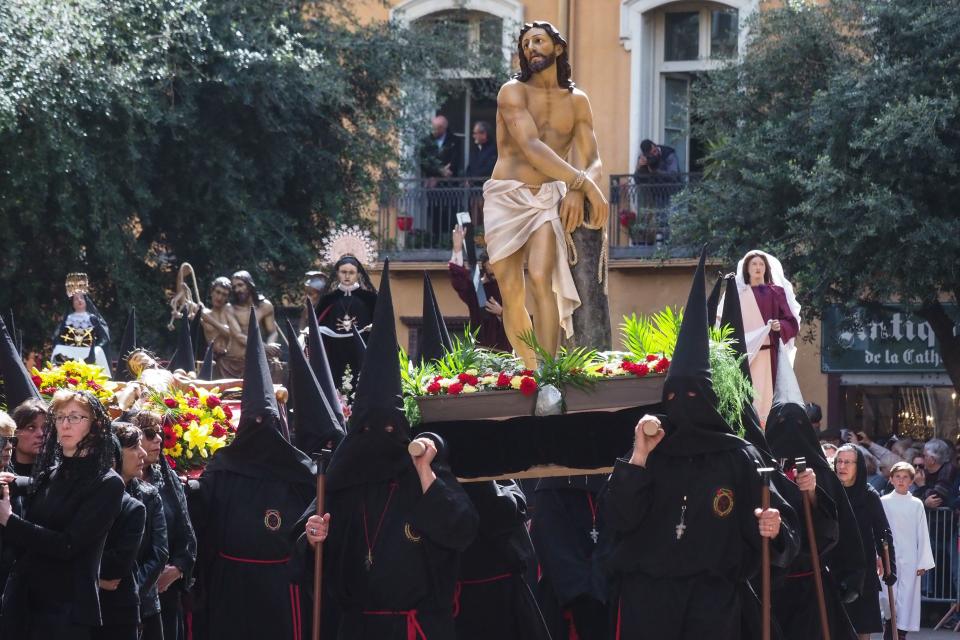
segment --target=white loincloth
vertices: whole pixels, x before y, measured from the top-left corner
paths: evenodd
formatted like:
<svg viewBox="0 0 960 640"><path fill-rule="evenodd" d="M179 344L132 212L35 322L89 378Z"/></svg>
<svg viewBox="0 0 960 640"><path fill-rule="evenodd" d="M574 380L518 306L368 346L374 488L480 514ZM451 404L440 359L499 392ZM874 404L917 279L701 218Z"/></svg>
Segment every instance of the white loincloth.
<svg viewBox="0 0 960 640"><path fill-rule="evenodd" d="M485 182L483 187L484 203L484 234L490 263L495 263L523 249L533 233L544 224L549 223L555 234L557 254L552 275L552 289L556 296L561 326L568 340L574 334L572 316L574 311L581 303L570 269L564 232L559 217L559 204L566 192L566 185L560 181L544 183L535 195L523 182L515 180L491 180Z"/></svg>

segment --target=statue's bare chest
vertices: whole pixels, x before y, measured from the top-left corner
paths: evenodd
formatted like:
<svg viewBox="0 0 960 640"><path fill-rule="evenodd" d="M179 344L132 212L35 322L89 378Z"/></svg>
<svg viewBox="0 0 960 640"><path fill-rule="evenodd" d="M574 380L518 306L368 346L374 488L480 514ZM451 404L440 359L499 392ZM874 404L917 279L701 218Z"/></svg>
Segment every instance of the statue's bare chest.
<svg viewBox="0 0 960 640"><path fill-rule="evenodd" d="M528 110L535 122L538 130L540 139L551 146L555 144L566 146L572 137L574 129L575 118L573 98L568 90L542 90L528 87L526 93Z"/></svg>

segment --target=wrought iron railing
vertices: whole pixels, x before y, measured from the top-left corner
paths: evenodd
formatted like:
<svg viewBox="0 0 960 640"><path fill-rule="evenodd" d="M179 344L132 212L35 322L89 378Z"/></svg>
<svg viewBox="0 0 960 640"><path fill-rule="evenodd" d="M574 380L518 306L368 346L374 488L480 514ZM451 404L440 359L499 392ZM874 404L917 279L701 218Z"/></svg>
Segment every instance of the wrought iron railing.
<svg viewBox="0 0 960 640"><path fill-rule="evenodd" d="M634 255L648 255L663 247L670 239L670 218L679 211L676 196L691 184L700 180L702 174L684 173L680 174L626 174L610 176L610 219L609 236L614 258L619 254Z"/></svg>
<svg viewBox="0 0 960 640"><path fill-rule="evenodd" d="M448 258L452 242L451 233L456 224L458 212L468 212L471 216L471 222L476 225L482 224L482 185L486 178L403 179L381 188L378 215L378 236L382 253L401 260L435 260Z"/></svg>
<svg viewBox="0 0 960 640"><path fill-rule="evenodd" d="M452 228L457 224L457 212L468 212L473 224L482 228L482 186L485 178L460 177L436 179L404 179L381 186L378 206L378 235L382 254L401 260L445 260L449 255ZM676 196L690 184L699 180L701 174L684 174L643 176L627 174L610 176L609 196L610 204L609 239L612 258L651 256L670 239L670 217L677 213Z"/></svg>
<svg viewBox="0 0 960 640"><path fill-rule="evenodd" d="M942 602L957 602L959 593L958 588L958 556L957 518L953 509L949 508L926 509L930 540L936 566L921 578L921 597L923 601Z"/></svg>

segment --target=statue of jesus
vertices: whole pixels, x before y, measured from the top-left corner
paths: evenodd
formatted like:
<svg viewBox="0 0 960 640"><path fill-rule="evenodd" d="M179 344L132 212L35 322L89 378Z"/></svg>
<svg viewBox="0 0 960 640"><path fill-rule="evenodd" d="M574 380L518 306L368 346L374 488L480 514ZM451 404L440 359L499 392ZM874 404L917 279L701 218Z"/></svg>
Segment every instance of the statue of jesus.
<svg viewBox="0 0 960 640"><path fill-rule="evenodd" d="M501 288L504 324L510 343L529 369L538 366L533 350L519 338L533 327L538 343L548 352L557 353L562 327L568 339L573 335L572 314L581 302L567 261L570 235L580 224L596 230L607 224L608 202L598 185L602 168L593 126L592 112L588 97L572 81L566 41L552 24L539 21L523 25L517 42L521 72L501 87L497 100L497 143L499 154L491 179L484 184L484 231L490 263ZM525 259L533 303L533 324L526 306ZM589 219L585 219L584 201L589 202Z"/></svg>

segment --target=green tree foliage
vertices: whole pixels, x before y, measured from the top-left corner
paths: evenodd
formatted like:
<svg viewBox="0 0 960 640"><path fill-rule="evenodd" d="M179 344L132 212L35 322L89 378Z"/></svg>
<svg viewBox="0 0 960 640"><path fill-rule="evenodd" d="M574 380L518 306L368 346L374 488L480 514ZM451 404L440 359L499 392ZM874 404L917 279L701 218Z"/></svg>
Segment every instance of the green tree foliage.
<svg viewBox="0 0 960 640"><path fill-rule="evenodd" d="M393 23L359 23L349 12L349 3L221 0L76 0L52 3L41 0L0 2L0 237L5 255L0 263L0 309L12 308L30 347L46 339L66 306L62 280L68 271L88 271L94 289L93 297L118 334L129 305L137 305L143 341L159 348L173 339L159 334L165 322L165 292L172 288L178 263L189 260L204 283L242 268L252 271L262 290L276 298L285 288L296 290L303 270L310 265L331 221L356 222L380 183L396 172L401 138L427 125L423 88L453 58L464 68L484 67L491 76L503 71L451 38L443 39Z"/></svg>
<svg viewBox="0 0 960 640"><path fill-rule="evenodd" d="M731 261L756 246L781 258L811 316L830 303L854 305L900 300L914 307L934 328L948 372L960 388L960 342L939 300L960 295L960 93L960 14L954 4L908 0L836 0L825 4L797 2L761 11L752 18L746 53L740 61L707 75L700 84L691 110L696 135L710 142L703 183L688 195L686 211L675 220L681 242L706 241Z"/></svg>

